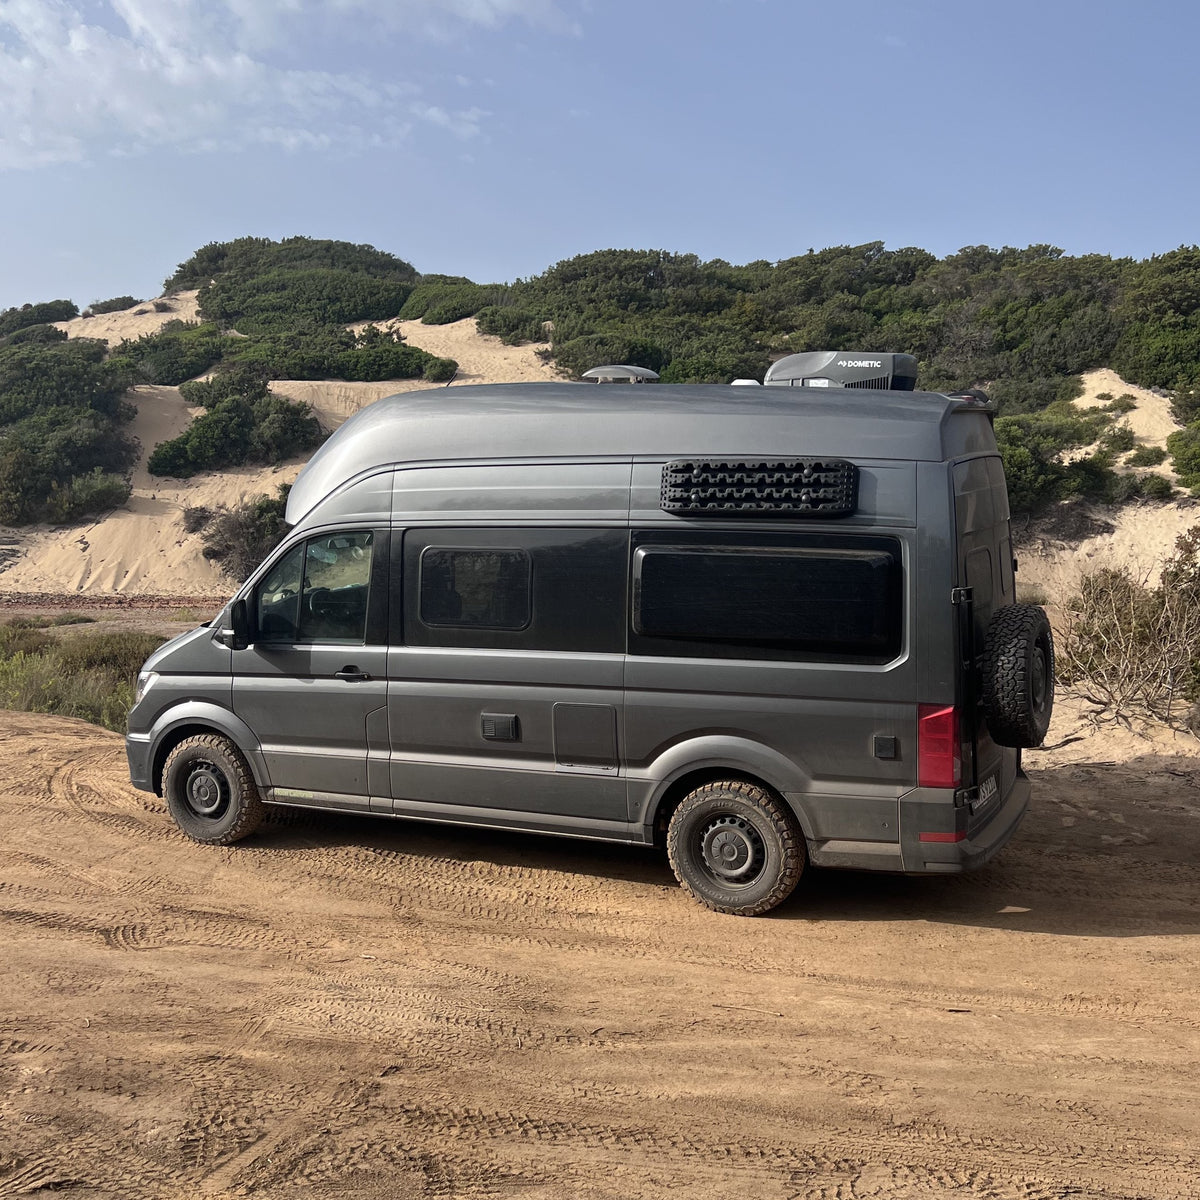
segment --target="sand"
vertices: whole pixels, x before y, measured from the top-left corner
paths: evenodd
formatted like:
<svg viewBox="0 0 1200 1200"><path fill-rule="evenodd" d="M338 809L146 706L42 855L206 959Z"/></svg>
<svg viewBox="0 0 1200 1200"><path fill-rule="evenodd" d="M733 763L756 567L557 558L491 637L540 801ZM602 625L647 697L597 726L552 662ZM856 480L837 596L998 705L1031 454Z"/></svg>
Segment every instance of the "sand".
<svg viewBox="0 0 1200 1200"><path fill-rule="evenodd" d="M973 876L918 878L812 871L773 916L750 921L704 912L677 888L661 853L591 843L322 814L297 814L226 850L187 842L156 798L130 789L120 736L68 719L8 712L0 726L0 940L0 1195L126 1197L496 1198L540 1200L715 1200L748 1195L769 1200L1052 1200L1195 1200L1200 1174L1200 1002L1194 971L1200 948L1200 758L1149 742L1132 756L1103 737L1028 756L1035 797L1027 820L996 861Z"/></svg>
<svg viewBox="0 0 1200 1200"><path fill-rule="evenodd" d="M171 311L157 312L153 306L156 300L147 300L128 309L86 318L81 316L68 321L54 323L72 338L80 337L103 339L112 346L126 339L133 339L157 332L169 320L200 321L196 299L199 291L192 290L177 293L172 296L155 298L159 303L171 305Z"/></svg>

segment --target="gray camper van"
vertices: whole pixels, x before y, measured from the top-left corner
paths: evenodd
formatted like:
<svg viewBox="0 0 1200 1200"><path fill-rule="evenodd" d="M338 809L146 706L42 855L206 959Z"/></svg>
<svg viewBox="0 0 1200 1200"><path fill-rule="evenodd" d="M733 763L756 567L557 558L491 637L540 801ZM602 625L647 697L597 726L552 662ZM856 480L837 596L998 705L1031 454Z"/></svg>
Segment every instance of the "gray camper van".
<svg viewBox="0 0 1200 1200"><path fill-rule="evenodd" d="M752 916L769 910L790 894L806 865L918 873L958 872L988 861L1014 833L1030 798L1019 749L1042 741L1052 706L1053 645L1042 609L1016 603L1006 490L986 397L912 391L916 362L903 355L798 355L774 365L764 386L479 385L393 395L348 419L303 469L288 499L289 534L213 622L167 643L144 664L126 744L133 785L165 796L176 823L196 841L225 845L248 835L274 804L665 846L681 885L710 909Z"/></svg>

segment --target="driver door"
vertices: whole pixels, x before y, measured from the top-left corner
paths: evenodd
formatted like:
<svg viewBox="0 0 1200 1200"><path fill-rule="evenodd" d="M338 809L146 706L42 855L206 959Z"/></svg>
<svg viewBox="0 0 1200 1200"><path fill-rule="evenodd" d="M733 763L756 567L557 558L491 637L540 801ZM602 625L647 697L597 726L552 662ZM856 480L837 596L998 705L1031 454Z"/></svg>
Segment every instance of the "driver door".
<svg viewBox="0 0 1200 1200"><path fill-rule="evenodd" d="M368 737L373 721L386 730L387 531L356 529L321 534L290 545L261 577L247 597L253 644L233 655L233 703L235 712L254 731L263 752L275 800L328 808L367 808L371 789L368 774Z"/></svg>

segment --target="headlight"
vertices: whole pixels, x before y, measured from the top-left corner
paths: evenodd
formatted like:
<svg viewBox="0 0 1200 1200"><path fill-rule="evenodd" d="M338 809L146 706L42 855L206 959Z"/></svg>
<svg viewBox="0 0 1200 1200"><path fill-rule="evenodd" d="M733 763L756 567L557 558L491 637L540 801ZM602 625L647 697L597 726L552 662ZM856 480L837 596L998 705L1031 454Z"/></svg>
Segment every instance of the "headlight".
<svg viewBox="0 0 1200 1200"><path fill-rule="evenodd" d="M134 703L136 704L140 702L147 691L151 688L158 678L158 673L151 671L141 671L138 676L135 692Z"/></svg>

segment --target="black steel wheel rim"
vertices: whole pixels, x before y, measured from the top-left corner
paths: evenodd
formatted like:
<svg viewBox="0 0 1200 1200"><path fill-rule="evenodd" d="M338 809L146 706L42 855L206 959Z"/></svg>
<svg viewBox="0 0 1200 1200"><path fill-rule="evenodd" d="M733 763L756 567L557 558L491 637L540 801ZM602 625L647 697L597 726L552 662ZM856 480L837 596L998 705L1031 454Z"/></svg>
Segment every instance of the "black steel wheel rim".
<svg viewBox="0 0 1200 1200"><path fill-rule="evenodd" d="M1044 710L1047 700L1047 665L1045 652L1041 644L1034 647L1031 675L1031 700L1034 711L1039 713Z"/></svg>
<svg viewBox="0 0 1200 1200"><path fill-rule="evenodd" d="M232 795L229 782L223 771L215 764L209 761L198 761L192 765L184 784L184 796L187 806L196 816L207 819L219 819L228 809Z"/></svg>
<svg viewBox="0 0 1200 1200"><path fill-rule="evenodd" d="M708 821L699 831L697 839L698 860L709 877L723 887L744 888L753 885L761 876L766 864L766 847L761 835L745 817L735 813L723 813Z"/></svg>

